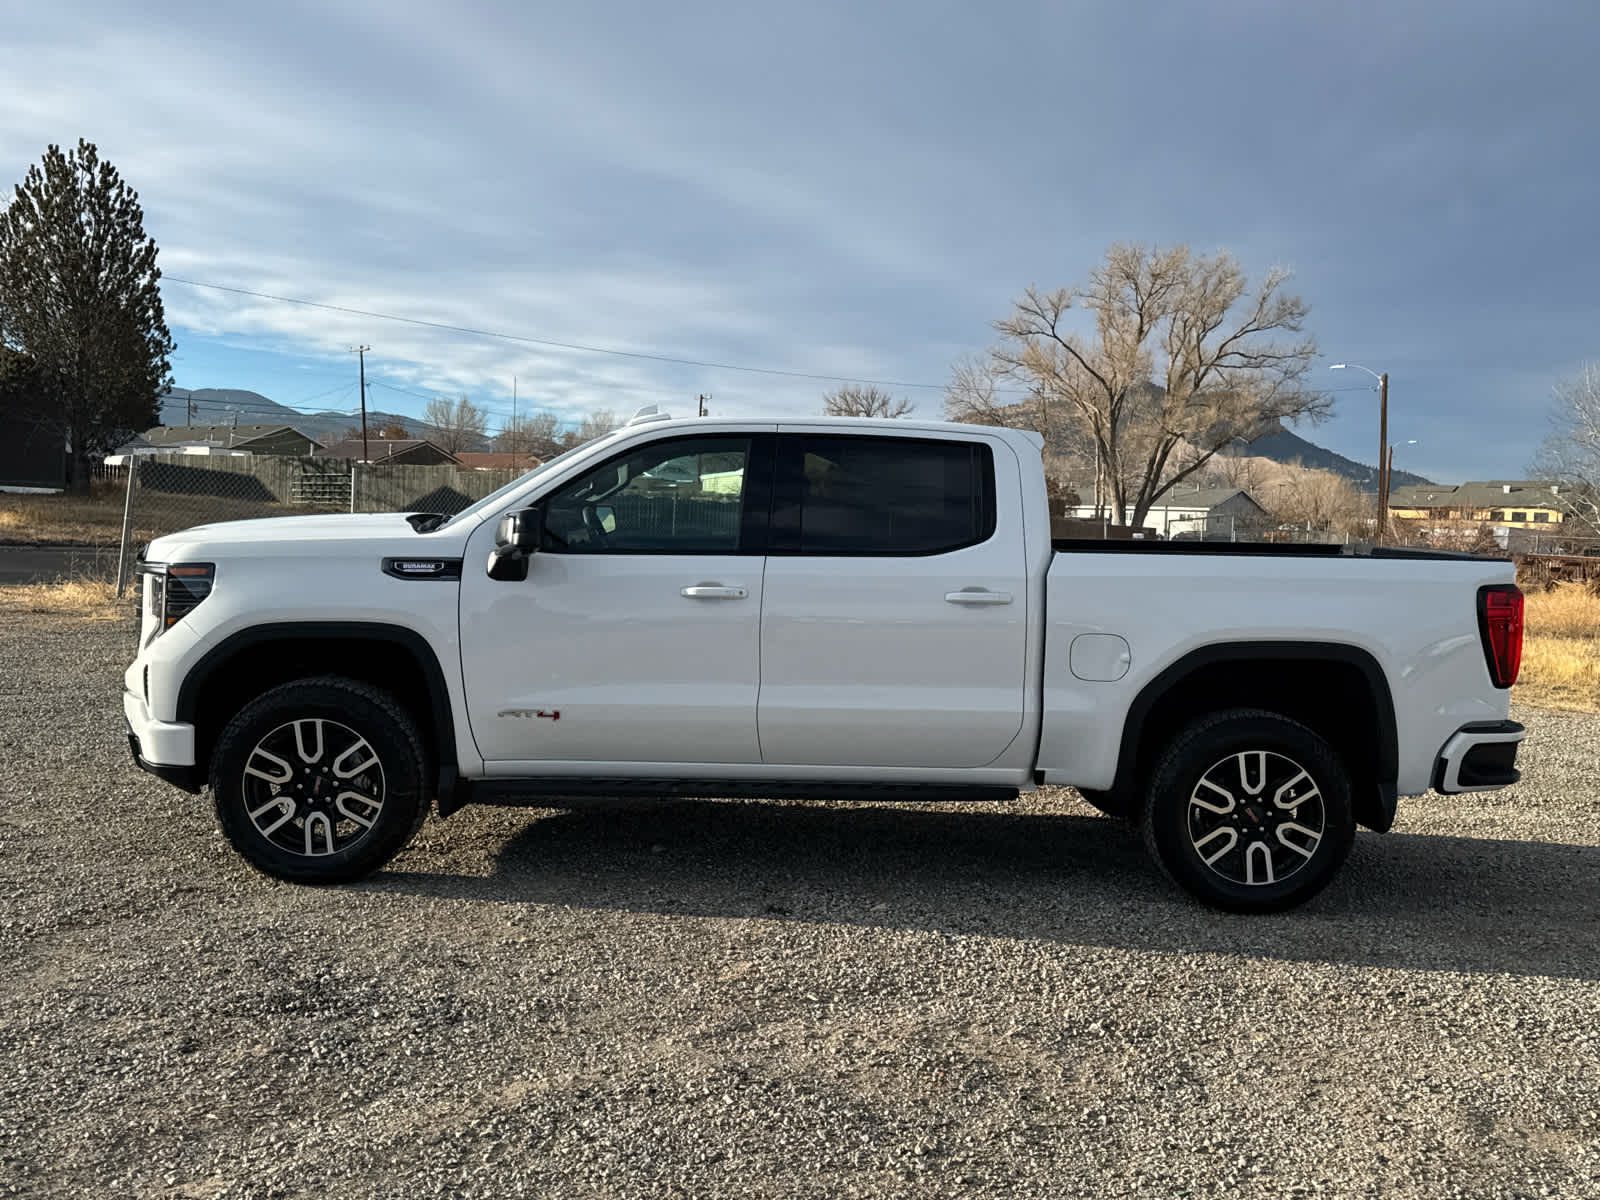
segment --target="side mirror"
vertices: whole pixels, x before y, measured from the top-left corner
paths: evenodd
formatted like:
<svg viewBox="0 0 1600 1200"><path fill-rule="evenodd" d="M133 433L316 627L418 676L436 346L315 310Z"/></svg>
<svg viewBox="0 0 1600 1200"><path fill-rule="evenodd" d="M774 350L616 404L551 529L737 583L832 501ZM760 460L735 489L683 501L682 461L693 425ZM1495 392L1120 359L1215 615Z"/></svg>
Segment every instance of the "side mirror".
<svg viewBox="0 0 1600 1200"><path fill-rule="evenodd" d="M528 574L528 555L537 550L544 526L544 509L536 505L523 510L507 514L501 518L496 531L496 547L489 555L486 567L488 577L497 581L524 581Z"/></svg>
<svg viewBox="0 0 1600 1200"><path fill-rule="evenodd" d="M537 505L520 511L509 513L502 517L497 528L496 550L513 550L522 554L532 553L538 548L544 523L544 509Z"/></svg>

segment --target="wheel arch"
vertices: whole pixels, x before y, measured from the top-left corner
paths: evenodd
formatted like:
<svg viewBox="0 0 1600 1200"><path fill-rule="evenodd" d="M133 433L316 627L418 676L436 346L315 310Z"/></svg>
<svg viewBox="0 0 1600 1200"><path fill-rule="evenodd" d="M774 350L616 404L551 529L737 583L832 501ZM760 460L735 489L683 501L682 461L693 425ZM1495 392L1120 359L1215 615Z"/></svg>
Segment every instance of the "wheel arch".
<svg viewBox="0 0 1600 1200"><path fill-rule="evenodd" d="M458 780L454 719L445 675L433 646L419 633L403 626L378 622L286 622L253 627L232 634L213 647L185 675L178 694L176 720L194 725L197 770L206 772L219 734L236 712L270 687L296 679L322 675L340 675L385 689L417 720L436 775L435 787L440 814L454 811Z"/></svg>
<svg viewBox="0 0 1600 1200"><path fill-rule="evenodd" d="M1276 712L1307 725L1330 743L1350 768L1354 813L1359 824L1382 833L1392 827L1397 800L1398 742L1393 698L1384 671L1370 652L1348 644L1305 641L1253 641L1212 644L1192 650L1159 672L1138 693L1128 711L1121 736L1114 796L1139 797L1155 753L1179 728L1208 711L1243 706Z"/></svg>

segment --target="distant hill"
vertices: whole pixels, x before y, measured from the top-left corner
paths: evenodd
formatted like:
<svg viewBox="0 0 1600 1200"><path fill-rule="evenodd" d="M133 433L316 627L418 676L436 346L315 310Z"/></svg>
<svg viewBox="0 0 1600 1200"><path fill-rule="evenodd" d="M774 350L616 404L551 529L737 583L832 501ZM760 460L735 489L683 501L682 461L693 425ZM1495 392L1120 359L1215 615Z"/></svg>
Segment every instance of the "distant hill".
<svg viewBox="0 0 1600 1200"><path fill-rule="evenodd" d="M1327 470L1349 479L1360 489L1376 491L1376 472L1374 467L1348 458L1314 444L1281 426L1249 442L1235 442L1223 452L1231 455L1260 457L1284 464L1298 463L1305 467ZM1391 487L1433 483L1424 477L1396 469L1391 476Z"/></svg>
<svg viewBox="0 0 1600 1200"><path fill-rule="evenodd" d="M236 412L238 424L288 424L313 437L329 433L340 434L359 423L359 416L340 412L306 413L277 403L253 391L238 389L180 389L162 398L160 404L161 423L166 425L230 423ZM375 432L391 422L401 424L411 436L424 436L427 428L416 418L368 408L367 419L368 430ZM193 422L187 420L192 403Z"/></svg>

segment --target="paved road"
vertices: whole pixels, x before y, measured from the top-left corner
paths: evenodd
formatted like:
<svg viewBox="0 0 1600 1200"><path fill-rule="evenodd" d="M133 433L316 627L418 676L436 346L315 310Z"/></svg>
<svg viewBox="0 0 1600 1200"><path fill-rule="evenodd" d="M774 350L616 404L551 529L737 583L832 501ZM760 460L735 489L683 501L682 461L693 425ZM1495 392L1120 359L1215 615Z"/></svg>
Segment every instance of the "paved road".
<svg viewBox="0 0 1600 1200"><path fill-rule="evenodd" d="M36 547L0 546L0 585L45 582L61 577L73 577L87 574L108 575L116 570L117 550L79 547Z"/></svg>

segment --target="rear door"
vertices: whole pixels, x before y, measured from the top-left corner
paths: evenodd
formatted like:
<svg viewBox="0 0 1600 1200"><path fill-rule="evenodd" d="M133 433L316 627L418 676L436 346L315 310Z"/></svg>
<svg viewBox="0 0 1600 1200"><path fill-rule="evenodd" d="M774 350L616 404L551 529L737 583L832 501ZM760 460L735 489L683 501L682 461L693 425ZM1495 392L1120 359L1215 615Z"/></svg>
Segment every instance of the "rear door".
<svg viewBox="0 0 1600 1200"><path fill-rule="evenodd" d="M760 636L762 669L758 721L763 761L769 764L956 768L984 766L1001 756L1023 724L1028 592L1019 516L1021 480L1015 453L1000 439L927 436L907 437L780 430Z"/></svg>

